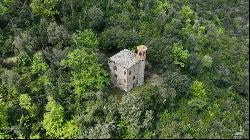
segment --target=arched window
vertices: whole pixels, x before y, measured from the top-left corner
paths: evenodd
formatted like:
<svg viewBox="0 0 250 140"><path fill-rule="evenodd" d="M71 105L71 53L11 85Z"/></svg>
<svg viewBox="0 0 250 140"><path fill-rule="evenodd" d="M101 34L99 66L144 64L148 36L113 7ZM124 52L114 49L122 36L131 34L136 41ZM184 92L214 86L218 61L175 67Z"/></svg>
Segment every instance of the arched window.
<svg viewBox="0 0 250 140"><path fill-rule="evenodd" d="M142 56L142 53L140 51L139 56Z"/></svg>
<svg viewBox="0 0 250 140"><path fill-rule="evenodd" d="M124 75L126 75L126 71L124 71Z"/></svg>
<svg viewBox="0 0 250 140"><path fill-rule="evenodd" d="M131 69L129 72L129 75L131 75Z"/></svg>

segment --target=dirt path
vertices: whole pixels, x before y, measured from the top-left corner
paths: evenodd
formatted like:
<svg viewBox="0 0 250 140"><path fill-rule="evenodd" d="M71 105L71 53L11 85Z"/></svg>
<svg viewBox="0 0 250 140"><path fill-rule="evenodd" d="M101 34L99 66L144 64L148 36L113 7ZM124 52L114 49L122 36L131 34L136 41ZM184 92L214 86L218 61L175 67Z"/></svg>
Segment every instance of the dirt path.
<svg viewBox="0 0 250 140"><path fill-rule="evenodd" d="M147 68L146 70L145 68L145 80L147 81L152 85L161 85L164 81L162 77L159 76L161 75L159 75L154 71L156 70L153 70L152 66L146 62Z"/></svg>
<svg viewBox="0 0 250 140"><path fill-rule="evenodd" d="M151 85L160 85L164 82L163 79L164 78L161 78L158 74L154 73L151 73L150 77L148 77L148 81L149 81Z"/></svg>

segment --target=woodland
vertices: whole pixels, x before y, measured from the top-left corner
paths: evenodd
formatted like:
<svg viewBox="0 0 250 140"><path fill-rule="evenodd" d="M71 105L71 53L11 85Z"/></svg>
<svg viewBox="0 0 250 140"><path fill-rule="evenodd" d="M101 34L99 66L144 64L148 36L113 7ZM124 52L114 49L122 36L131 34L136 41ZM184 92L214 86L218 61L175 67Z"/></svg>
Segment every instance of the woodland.
<svg viewBox="0 0 250 140"><path fill-rule="evenodd" d="M243 0L0 0L0 139L216 139L249 139L249 0ZM147 53L144 85L133 89L127 93L111 87L108 58L123 49L135 50L137 45L147 45ZM155 85L150 82L150 73L156 73L163 81L159 84Z"/></svg>

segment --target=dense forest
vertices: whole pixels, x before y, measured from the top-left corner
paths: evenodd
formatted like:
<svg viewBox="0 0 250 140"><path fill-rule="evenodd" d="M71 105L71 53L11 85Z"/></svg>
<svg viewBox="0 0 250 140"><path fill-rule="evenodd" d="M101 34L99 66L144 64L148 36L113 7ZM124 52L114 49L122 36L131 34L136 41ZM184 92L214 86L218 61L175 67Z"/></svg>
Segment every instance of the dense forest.
<svg viewBox="0 0 250 140"><path fill-rule="evenodd" d="M0 0L0 139L15 138L35 139L68 138L75 139L82 138L91 139L95 138L128 139L159 139L224 138L249 138L249 6L249 0ZM144 85L136 88L127 93L111 87L108 58L123 49L135 50L137 45L147 45L147 56ZM161 84L153 85L147 73L156 73L162 80Z"/></svg>

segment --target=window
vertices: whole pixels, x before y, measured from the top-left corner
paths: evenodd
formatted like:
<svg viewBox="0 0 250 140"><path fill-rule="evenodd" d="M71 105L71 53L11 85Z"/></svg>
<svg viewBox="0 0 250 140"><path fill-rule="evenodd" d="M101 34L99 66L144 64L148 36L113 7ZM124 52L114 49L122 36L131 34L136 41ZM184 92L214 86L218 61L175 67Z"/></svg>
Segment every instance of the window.
<svg viewBox="0 0 250 140"><path fill-rule="evenodd" d="M124 71L124 75L126 75L126 71Z"/></svg>
<svg viewBox="0 0 250 140"><path fill-rule="evenodd" d="M117 76L118 75L114 74L114 77L117 78Z"/></svg>
<svg viewBox="0 0 250 140"><path fill-rule="evenodd" d="M131 71L129 71L129 75L131 75Z"/></svg>
<svg viewBox="0 0 250 140"><path fill-rule="evenodd" d="M139 55L140 56L143 54L140 52Z"/></svg>
<svg viewBox="0 0 250 140"><path fill-rule="evenodd" d="M115 66L114 65L113 70L117 70L117 67Z"/></svg>
<svg viewBox="0 0 250 140"><path fill-rule="evenodd" d="M124 83L126 83L126 79L124 79Z"/></svg>
<svg viewBox="0 0 250 140"><path fill-rule="evenodd" d="M135 76L133 76L133 80L135 80Z"/></svg>

